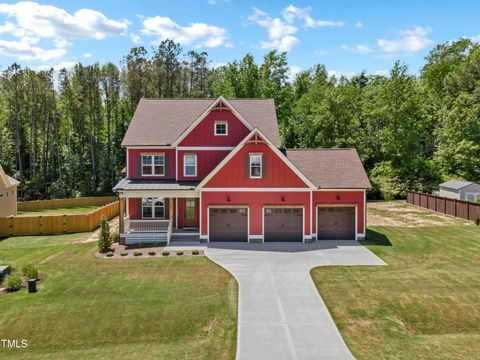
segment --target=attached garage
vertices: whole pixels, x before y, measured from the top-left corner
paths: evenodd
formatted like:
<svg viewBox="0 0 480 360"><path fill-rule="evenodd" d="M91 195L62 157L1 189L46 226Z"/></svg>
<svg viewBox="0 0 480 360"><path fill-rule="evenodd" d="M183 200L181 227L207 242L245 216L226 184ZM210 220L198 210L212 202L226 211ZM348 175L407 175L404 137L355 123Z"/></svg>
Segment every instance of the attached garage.
<svg viewBox="0 0 480 360"><path fill-rule="evenodd" d="M355 216L356 214L355 207L318 207L317 226L317 240L355 240L355 233L356 229L355 222Z"/></svg>
<svg viewBox="0 0 480 360"><path fill-rule="evenodd" d="M248 242L248 208L209 208L209 242Z"/></svg>
<svg viewBox="0 0 480 360"><path fill-rule="evenodd" d="M303 242L303 208L279 208L273 207L271 208L264 208L264 242Z"/></svg>

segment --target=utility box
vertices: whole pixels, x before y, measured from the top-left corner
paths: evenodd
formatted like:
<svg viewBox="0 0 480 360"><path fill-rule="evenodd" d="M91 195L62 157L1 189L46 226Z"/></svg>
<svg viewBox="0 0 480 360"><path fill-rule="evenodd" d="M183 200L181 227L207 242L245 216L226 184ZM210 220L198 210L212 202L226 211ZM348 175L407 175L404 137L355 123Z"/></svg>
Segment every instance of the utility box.
<svg viewBox="0 0 480 360"><path fill-rule="evenodd" d="M28 293L33 293L37 292L37 280L35 279L29 279L28 282Z"/></svg>
<svg viewBox="0 0 480 360"><path fill-rule="evenodd" d="M9 265L0 265L0 281L2 281L7 275L11 273L11 266Z"/></svg>

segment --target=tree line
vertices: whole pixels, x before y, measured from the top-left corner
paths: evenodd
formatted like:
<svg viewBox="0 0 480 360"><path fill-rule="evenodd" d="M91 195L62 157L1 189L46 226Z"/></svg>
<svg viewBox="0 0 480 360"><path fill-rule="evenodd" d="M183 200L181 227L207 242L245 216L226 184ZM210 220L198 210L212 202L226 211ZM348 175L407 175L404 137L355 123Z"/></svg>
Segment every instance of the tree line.
<svg viewBox="0 0 480 360"><path fill-rule="evenodd" d="M290 78L287 53L268 52L258 64L250 53L238 60L214 68L206 52L184 51L180 45L167 39L150 51L143 47L133 47L118 65L112 63L85 65L79 63L70 69L38 71L13 64L2 72L0 79L0 161L6 172L20 179L19 197L26 200L110 194L112 188L121 177L125 162L125 152L120 145L140 97L213 98L223 95L227 98L275 98L283 147L356 147L369 175L373 188L369 196L377 198L395 198L404 196L406 190L432 191L445 179L455 178L480 181L480 45L465 38L436 46L428 55L418 77L409 73L407 66L396 61L388 75L369 75L364 72L351 78L330 76L325 66L319 64Z"/></svg>

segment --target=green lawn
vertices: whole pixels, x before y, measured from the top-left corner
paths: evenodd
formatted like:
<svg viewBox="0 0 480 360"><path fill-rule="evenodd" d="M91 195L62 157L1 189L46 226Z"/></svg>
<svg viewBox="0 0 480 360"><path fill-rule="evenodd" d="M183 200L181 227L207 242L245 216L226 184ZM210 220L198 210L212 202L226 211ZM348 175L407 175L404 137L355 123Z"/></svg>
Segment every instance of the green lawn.
<svg viewBox="0 0 480 360"><path fill-rule="evenodd" d="M69 214L78 214L87 213L97 209L102 206L97 206L91 205L93 206L85 206L69 208L42 209L34 211L18 211L17 216L25 216L46 215Z"/></svg>
<svg viewBox="0 0 480 360"><path fill-rule="evenodd" d="M388 267L325 267L312 269L312 276L336 323L354 355L360 359L480 359L480 228L471 225L429 226L431 227L371 227L367 233L368 241L364 241L368 248L388 263Z"/></svg>
<svg viewBox="0 0 480 360"><path fill-rule="evenodd" d="M0 348L0 358L33 359L104 359L108 358L125 359L234 359L236 343L237 295L237 284L227 272L204 257L140 259L98 259L94 256L96 249L96 243L80 243L91 233L40 237L15 237L0 241L0 261L14 263L18 268L28 263L36 264L47 277L44 283L40 283L38 294L27 294L24 289L16 293L0 296L0 338L27 339L30 346L25 350L7 350Z"/></svg>

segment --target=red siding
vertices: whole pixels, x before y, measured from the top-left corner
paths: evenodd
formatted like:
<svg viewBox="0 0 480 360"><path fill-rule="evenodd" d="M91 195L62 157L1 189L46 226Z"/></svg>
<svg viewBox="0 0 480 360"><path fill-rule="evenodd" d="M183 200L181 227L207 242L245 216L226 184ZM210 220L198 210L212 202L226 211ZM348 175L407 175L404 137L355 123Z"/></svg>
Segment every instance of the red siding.
<svg viewBox="0 0 480 360"><path fill-rule="evenodd" d="M222 161L224 157L226 157L230 151L229 150L221 151L212 150L190 151L178 150L178 181L200 181L218 165L218 163ZM197 177L184 177L183 159L184 153L191 154L197 154Z"/></svg>
<svg viewBox="0 0 480 360"><path fill-rule="evenodd" d="M310 235L310 211L309 207L310 199L310 192L247 192L201 192L202 215L201 219L202 223L202 236L207 234L208 205L240 205L249 206L249 220L250 224L249 235L262 235L262 221L263 217L262 212L263 206L274 205L305 205L305 235ZM226 201L229 196L230 201Z"/></svg>
<svg viewBox="0 0 480 360"><path fill-rule="evenodd" d="M158 177L152 176L143 177L143 178L154 179L175 179L175 149L164 149L146 148L144 149L127 149L128 153L128 170L127 177L133 179L138 178L142 178L141 173L141 169L139 169L140 159L140 153L165 153L167 165L168 167L166 176L162 176Z"/></svg>
<svg viewBox="0 0 480 360"><path fill-rule="evenodd" d="M140 206L141 208L141 199L139 198L129 198L128 201L128 208L131 221L132 220L137 220L142 218L141 213Z"/></svg>
<svg viewBox="0 0 480 360"><path fill-rule="evenodd" d="M222 111L217 110L210 112L179 144L179 146L236 146L249 132L248 128L230 111ZM226 121L228 124L228 135L224 136L216 136L214 132L214 125L215 121Z"/></svg>
<svg viewBox="0 0 480 360"><path fill-rule="evenodd" d="M312 209L314 216L313 224L312 228L312 232L316 235L316 205L321 204L357 204L357 233L364 233L364 206L365 208L364 199L364 191L335 191L321 192L319 191L312 194L313 202Z"/></svg>
<svg viewBox="0 0 480 360"><path fill-rule="evenodd" d="M265 144L252 144L245 144L241 150L221 168L222 169L209 180L205 187L223 188L228 187L260 187L264 188L275 187L308 187L300 177L289 168L269 146ZM266 161L266 173L264 178L258 179L250 179L245 170L247 160L249 153L262 153Z"/></svg>

